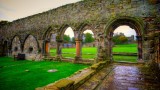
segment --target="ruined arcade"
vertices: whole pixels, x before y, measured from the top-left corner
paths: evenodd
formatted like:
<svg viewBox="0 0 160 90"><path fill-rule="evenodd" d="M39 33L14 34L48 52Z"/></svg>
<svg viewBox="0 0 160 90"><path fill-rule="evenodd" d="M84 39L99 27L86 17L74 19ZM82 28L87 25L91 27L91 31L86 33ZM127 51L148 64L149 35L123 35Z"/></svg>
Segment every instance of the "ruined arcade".
<svg viewBox="0 0 160 90"><path fill-rule="evenodd" d="M76 54L75 58L72 62L78 63L83 61L81 49L82 41L82 35L83 31L87 29L91 29L95 36L96 46L98 50L95 62L104 61L112 61L112 45L111 43L114 29L121 25L127 25L134 29L137 33L138 47L138 62L143 62L147 63L152 61L157 63L160 68L160 1L158 0L85 0L79 2L62 6L58 8L34 15L24 18L16 20L0 28L0 47L0 56L6 55L13 56L19 53L25 54L25 59L33 60L37 61L42 59L44 57L48 56L49 51L50 35L55 33L56 39L55 43L57 47L56 57L55 58L60 60L63 59L61 52L64 32L68 27L72 27L75 36L76 44Z"/></svg>

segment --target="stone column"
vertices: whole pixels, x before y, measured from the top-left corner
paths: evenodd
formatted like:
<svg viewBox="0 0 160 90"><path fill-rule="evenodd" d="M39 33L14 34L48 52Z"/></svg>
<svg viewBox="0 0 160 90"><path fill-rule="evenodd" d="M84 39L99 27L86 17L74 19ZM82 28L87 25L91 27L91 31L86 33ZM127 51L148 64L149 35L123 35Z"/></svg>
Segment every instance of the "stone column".
<svg viewBox="0 0 160 90"><path fill-rule="evenodd" d="M39 53L43 54L43 46L44 40L38 40L39 46Z"/></svg>
<svg viewBox="0 0 160 90"><path fill-rule="evenodd" d="M155 55L154 59L157 64L160 64L160 60L159 62L160 58L160 32L158 33L159 32L155 33L154 38L154 55L155 53L154 57Z"/></svg>
<svg viewBox="0 0 160 90"><path fill-rule="evenodd" d="M43 43L42 48L42 52L43 56L47 56L46 47L46 42L48 41L44 40Z"/></svg>
<svg viewBox="0 0 160 90"><path fill-rule="evenodd" d="M107 61L110 61L110 57L112 54L109 52L112 52L112 49L109 49L113 47L110 47L109 41L111 41L111 38L107 38L106 36L105 41L105 45L106 57ZM111 55L110 55L110 54L111 54Z"/></svg>
<svg viewBox="0 0 160 90"><path fill-rule="evenodd" d="M102 34L98 36L98 49L97 58L96 62L107 60L108 56L107 55L108 52L106 51L108 51L105 44L105 39L103 34Z"/></svg>
<svg viewBox="0 0 160 90"><path fill-rule="evenodd" d="M143 62L142 57L142 36L135 36L137 37L138 45L138 62Z"/></svg>
<svg viewBox="0 0 160 90"><path fill-rule="evenodd" d="M62 54L61 50L62 48L62 41L60 40L58 41L57 42L57 47L56 45L57 49L56 52L57 56L56 54L56 60L61 61L62 57L61 53Z"/></svg>
<svg viewBox="0 0 160 90"><path fill-rule="evenodd" d="M157 45L158 49L158 53L157 51L158 59L157 57L159 66L160 69L160 31L158 37L159 37L158 40L157 44L158 42L158 47Z"/></svg>
<svg viewBox="0 0 160 90"><path fill-rule="evenodd" d="M109 51L110 61L113 62L113 51L112 53L113 43L112 38L114 33L112 31L109 35L108 39L109 43L109 47L108 45L109 49Z"/></svg>
<svg viewBox="0 0 160 90"><path fill-rule="evenodd" d="M149 49L149 44L148 35L146 35L144 36L143 49L143 58L144 62L150 61L149 60L149 51L148 47Z"/></svg>
<svg viewBox="0 0 160 90"><path fill-rule="evenodd" d="M81 44L82 40L76 39L75 38L76 46L76 51L75 62L74 60L75 63L82 60L81 57Z"/></svg>

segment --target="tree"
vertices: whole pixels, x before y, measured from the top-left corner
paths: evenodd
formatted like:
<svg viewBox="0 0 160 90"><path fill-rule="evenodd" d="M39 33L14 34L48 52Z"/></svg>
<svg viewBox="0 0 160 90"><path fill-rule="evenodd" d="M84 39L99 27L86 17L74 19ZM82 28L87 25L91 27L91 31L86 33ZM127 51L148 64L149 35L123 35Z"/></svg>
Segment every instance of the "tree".
<svg viewBox="0 0 160 90"><path fill-rule="evenodd" d="M69 35L64 35L63 38L64 42L68 42L66 43L70 42L70 38Z"/></svg>
<svg viewBox="0 0 160 90"><path fill-rule="evenodd" d="M94 41L94 37L93 39L92 34L88 33L87 33L85 34L84 35L85 39L84 42L86 43L90 43Z"/></svg>
<svg viewBox="0 0 160 90"><path fill-rule="evenodd" d="M122 33L117 34L119 33L115 34L113 37L113 42L116 44L123 44L127 42L128 42L128 38Z"/></svg>
<svg viewBox="0 0 160 90"><path fill-rule="evenodd" d="M127 42L128 41L127 37L123 36L119 36L120 43L122 43L122 44Z"/></svg>
<svg viewBox="0 0 160 90"><path fill-rule="evenodd" d="M75 43L75 39L76 38L72 37L72 41L70 42Z"/></svg>

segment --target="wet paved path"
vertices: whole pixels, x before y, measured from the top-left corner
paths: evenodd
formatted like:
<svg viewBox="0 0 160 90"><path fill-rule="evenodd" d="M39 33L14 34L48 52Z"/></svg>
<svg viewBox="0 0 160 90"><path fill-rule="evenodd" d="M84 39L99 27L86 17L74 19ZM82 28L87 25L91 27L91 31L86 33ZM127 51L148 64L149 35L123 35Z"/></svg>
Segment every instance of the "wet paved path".
<svg viewBox="0 0 160 90"><path fill-rule="evenodd" d="M100 72L92 77L92 78L79 88L79 90L160 90L160 82L156 81L154 76L153 76L143 68L144 66L145 65L128 64L114 64L114 65L107 67L103 68ZM104 75L104 73L106 74L108 75ZM96 81L97 81L96 85L95 82ZM95 79L97 80L94 81L94 79ZM100 77L102 78L99 78ZM90 84L91 83L93 84Z"/></svg>

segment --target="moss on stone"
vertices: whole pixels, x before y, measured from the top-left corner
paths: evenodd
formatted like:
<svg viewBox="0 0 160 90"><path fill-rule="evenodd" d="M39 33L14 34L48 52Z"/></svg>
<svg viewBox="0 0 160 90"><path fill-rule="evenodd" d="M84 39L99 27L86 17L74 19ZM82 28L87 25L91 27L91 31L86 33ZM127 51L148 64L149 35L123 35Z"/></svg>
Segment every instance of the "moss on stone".
<svg viewBox="0 0 160 90"><path fill-rule="evenodd" d="M90 68L94 70L98 70L103 67L106 63L106 61L101 61L97 63L92 65Z"/></svg>
<svg viewBox="0 0 160 90"><path fill-rule="evenodd" d="M69 87L74 84L74 81L72 80L66 79L62 79L60 80L53 84L55 85L52 86L55 86L61 90L62 88L66 88Z"/></svg>

